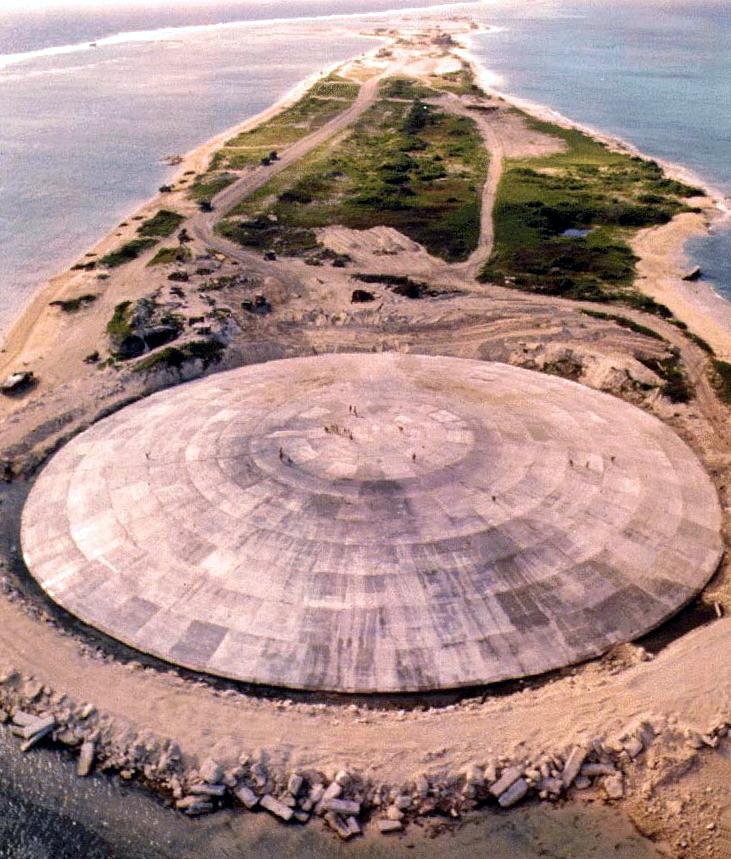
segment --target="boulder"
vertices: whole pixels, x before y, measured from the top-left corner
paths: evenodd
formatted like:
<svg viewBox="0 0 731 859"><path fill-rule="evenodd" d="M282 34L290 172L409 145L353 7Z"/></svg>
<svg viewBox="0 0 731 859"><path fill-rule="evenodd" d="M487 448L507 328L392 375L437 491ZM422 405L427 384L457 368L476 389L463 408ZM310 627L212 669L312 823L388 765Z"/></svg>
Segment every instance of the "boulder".
<svg viewBox="0 0 731 859"><path fill-rule="evenodd" d="M354 289L350 298L352 303L366 303L375 301L375 295L370 291L362 289Z"/></svg>
<svg viewBox="0 0 731 859"><path fill-rule="evenodd" d="M31 386L36 380L32 371L20 371L10 374L0 385L0 391L4 394L9 395L22 392Z"/></svg>

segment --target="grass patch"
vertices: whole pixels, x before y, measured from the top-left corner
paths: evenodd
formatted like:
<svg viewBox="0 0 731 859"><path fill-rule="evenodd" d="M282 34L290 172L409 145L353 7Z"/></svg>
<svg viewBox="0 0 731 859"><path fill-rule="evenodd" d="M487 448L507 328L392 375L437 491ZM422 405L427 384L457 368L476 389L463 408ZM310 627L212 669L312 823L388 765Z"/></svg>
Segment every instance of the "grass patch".
<svg viewBox="0 0 731 859"><path fill-rule="evenodd" d="M460 95L470 95L477 98L486 97L486 93L480 86L476 84L473 72L469 65L463 62L460 70L439 75L434 75L429 77L429 84L433 89L446 92L451 92Z"/></svg>
<svg viewBox="0 0 731 859"><path fill-rule="evenodd" d="M636 259L627 241L638 229L668 222L674 215L686 209L683 198L696 190L667 180L658 163L613 151L577 129L567 129L522 115L525 122L535 130L563 140L566 151L548 156L507 160L494 208L495 238L494 252L481 272L481 279L542 293L592 301L626 301L633 306L671 319L671 312L639 295L633 287ZM585 237L563 235L569 229L591 230Z"/></svg>
<svg viewBox="0 0 731 859"><path fill-rule="evenodd" d="M389 77L379 85L379 97L385 99L394 99L409 100L433 98L439 95L438 91L430 87L426 86L411 78L403 77Z"/></svg>
<svg viewBox="0 0 731 859"><path fill-rule="evenodd" d="M114 343L118 343L122 341L133 333L132 319L133 313L133 303L128 300L116 305L113 314L106 327L107 334Z"/></svg>
<svg viewBox="0 0 731 859"><path fill-rule="evenodd" d="M731 363L725 361L720 359L714 359L711 366L712 370L712 380L719 399L726 404L731 404Z"/></svg>
<svg viewBox="0 0 731 859"><path fill-rule="evenodd" d="M636 357L640 362L658 375L664 381L660 392L674 403L684 403L690 401L693 395L693 389L683 369L681 360L677 352L673 350L670 355L664 358L647 358L640 356Z"/></svg>
<svg viewBox="0 0 731 859"><path fill-rule="evenodd" d="M226 345L215 339L211 338L191 341L178 347L174 346L167 346L147 356L136 362L133 368L134 372L149 372L164 369L175 369L180 370L187 361L201 359L205 367L220 360Z"/></svg>
<svg viewBox="0 0 731 859"><path fill-rule="evenodd" d="M230 139L213 156L207 173L199 177L191 190L192 195L196 200L209 199L216 193L203 192L205 188L227 174L218 171L239 170L258 164L271 153L297 141L318 129L347 108L357 97L361 85L332 74L314 85L302 98L267 121Z"/></svg>
<svg viewBox="0 0 731 859"><path fill-rule="evenodd" d="M329 76L318 82L310 89L309 94L315 97L346 100L345 101L352 102L356 99L360 89L360 85L332 72Z"/></svg>
<svg viewBox="0 0 731 859"><path fill-rule="evenodd" d="M353 275L353 278L358 281L371 284L375 283L384 285L391 289L394 293L405 297L414 299L421 298L425 295L431 294L427 284L421 281L416 281L407 276L387 274L358 273Z"/></svg>
<svg viewBox="0 0 731 859"><path fill-rule="evenodd" d="M176 263L182 263L191 259L192 255L190 249L184 246L177 246L175 247L168 247L160 248L147 265L152 266Z"/></svg>
<svg viewBox="0 0 731 859"><path fill-rule="evenodd" d="M586 315L594 318L613 322L618 325L641 335L655 339L665 341L664 337L654 330L631 319L618 315L590 310L581 311Z"/></svg>
<svg viewBox="0 0 731 859"><path fill-rule="evenodd" d="M154 216L142 222L137 231L139 235L147 237L170 237L175 231L184 221L185 217L173 211L162 209L157 212Z"/></svg>
<svg viewBox="0 0 731 859"><path fill-rule="evenodd" d="M227 172L208 172L208 173L197 176L189 190L189 196L198 202L210 202L214 196L234 182L238 178L235 174Z"/></svg>
<svg viewBox="0 0 731 859"><path fill-rule="evenodd" d="M61 300L56 300L49 302L50 306L54 306L59 308L64 312L73 313L87 306L97 300L97 296L93 294L84 294L76 298Z"/></svg>
<svg viewBox="0 0 731 859"><path fill-rule="evenodd" d="M99 260L100 264L110 268L118 267L131 261L139 257L145 251L157 244L157 239L149 238L133 239L114 251L104 256Z"/></svg>
<svg viewBox="0 0 731 859"><path fill-rule="evenodd" d="M714 357L715 352L712 346L703 338L691 331L686 330L686 335L694 344L700 348L710 356Z"/></svg>
<svg viewBox="0 0 731 859"><path fill-rule="evenodd" d="M408 103L381 100L368 110L341 141L318 148L298 164L280 173L234 210L231 217L217 225L220 233L246 246L273 250L281 254L306 254L318 247L314 230L334 223L361 230L380 225L392 226L426 247L428 251L449 261L465 259L478 244L480 223L480 193L487 169L487 155L474 122L469 118L447 114L418 100Z"/></svg>

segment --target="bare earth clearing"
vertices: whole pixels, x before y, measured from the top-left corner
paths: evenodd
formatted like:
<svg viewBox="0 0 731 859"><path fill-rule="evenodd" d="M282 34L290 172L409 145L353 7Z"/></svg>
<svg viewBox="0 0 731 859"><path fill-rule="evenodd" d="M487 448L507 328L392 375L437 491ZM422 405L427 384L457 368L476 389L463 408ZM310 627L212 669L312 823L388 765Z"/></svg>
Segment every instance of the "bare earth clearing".
<svg viewBox="0 0 731 859"><path fill-rule="evenodd" d="M270 784L294 769L321 769L330 779L343 765L401 793L419 793L418 784L447 785L467 810L484 787L454 778L474 764L487 773L517 764L534 785L565 773L575 746L589 750L624 773L608 785L600 771L555 794L622 802L638 826L674 856L728 856L731 695L731 590L726 559L688 616L637 645L623 645L599 660L514 686L478 690L467 698L423 697L419 701L313 698L209 682L141 658L63 617L41 596L23 568L18 545L18 522L28 480L52 450L103 415L148 393L203 374L209 365L201 359L139 373L129 362L83 363L93 352L108 356L107 325L117 305L155 293L167 309L188 318L177 347L197 336L217 335L227 346L213 370L328 352L394 351L498 361L564 376L625 399L665 421L697 454L719 491L727 538L731 443L728 414L707 378L707 354L669 322L617 305L611 312L635 324L635 329L584 312L606 313L608 307L534 295L475 282L473 275L492 249L492 206L505 156L555 151L561 142L530 130L498 98L485 99L493 110L475 118L470 95L440 97L442 108L474 117L491 158L482 198L480 244L466 263L448 264L389 227L360 232L333 225L318 233L323 245L351 257L346 267L310 266L298 258L267 259L220 237L212 228L221 215L282 170L347 129L371 105L386 75L429 76L455 67L449 48L433 45L430 35L404 33L401 40L340 70L341 76L365 81L352 107L282 151L273 166L249 168L214 200L214 213L199 212L183 186L148 203L139 215L148 217L164 206L186 215L192 260L180 265L147 267L156 247L97 281L97 271L74 271L63 275L33 303L9 337L0 359L0 375L31 368L39 382L22 396L2 399L2 461L10 486L5 494L2 554L8 591L0 600L0 651L8 671L0 690L6 702L64 713L82 738L92 736L109 766L171 789L195 779L190 770L212 755L232 769L243 752L270 773ZM723 355L729 354L728 329L702 319L666 291L684 263L669 256L680 236L697 227L703 215L685 215L636 239L641 289L662 299ZM350 300L359 270L423 279L432 292L415 301L379 284L368 284L376 300L358 305ZM675 348L694 391L688 403L672 403L662 394L662 379L647 365L668 355ZM93 290L97 300L71 315L47 304L53 298L70 299ZM174 738L186 766L163 764L153 737ZM94 248L99 256L135 236L137 220ZM187 156L180 172L204 169L214 145ZM258 314L246 308L263 295L269 312ZM167 275L182 268L189 279L171 284ZM707 622L686 632L697 615ZM211 278L230 279L210 288Z"/></svg>

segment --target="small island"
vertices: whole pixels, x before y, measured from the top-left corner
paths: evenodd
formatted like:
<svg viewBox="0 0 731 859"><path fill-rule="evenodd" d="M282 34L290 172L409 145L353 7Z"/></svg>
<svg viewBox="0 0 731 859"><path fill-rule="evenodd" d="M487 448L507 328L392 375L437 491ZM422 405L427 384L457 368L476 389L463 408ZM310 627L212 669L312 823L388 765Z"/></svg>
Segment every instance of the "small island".
<svg viewBox="0 0 731 859"><path fill-rule="evenodd" d="M416 821L437 831L476 808L591 798L623 805L671 841L688 825L699 843L710 837L704 810L660 824L646 797L677 802L679 772L701 767L731 726L728 696L731 592L723 549L731 438L731 338L664 284L668 268L683 276L682 241L714 216L711 195L620 143L529 111L486 86L465 41L477 24L459 21L378 34L374 50L309 79L273 107L184 156L169 157L177 178L39 294L9 335L0 359L4 536L0 549L7 599L0 602L0 640L10 643L0 679L0 704L30 747L47 737L78 752L81 776L96 768L143 780L188 816L234 804L302 824L317 816L346 841L366 830L395 835ZM167 553L158 520L173 509L191 567ZM490 544L502 587L476 583ZM257 538L233 526L243 506L253 518ZM236 628L237 650L220 645L246 611L249 633ZM154 544L165 576L150 582ZM465 574L492 599L464 592ZM354 551L352 534L381 550Z"/></svg>

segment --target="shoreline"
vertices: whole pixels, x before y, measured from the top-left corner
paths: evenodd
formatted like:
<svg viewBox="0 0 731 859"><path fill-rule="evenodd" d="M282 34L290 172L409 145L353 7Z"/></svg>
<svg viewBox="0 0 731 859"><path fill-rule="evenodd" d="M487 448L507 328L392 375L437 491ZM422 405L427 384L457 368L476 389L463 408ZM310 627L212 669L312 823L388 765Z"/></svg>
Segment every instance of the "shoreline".
<svg viewBox="0 0 731 859"><path fill-rule="evenodd" d="M268 120L297 101L313 85L340 67L377 51L376 47L371 50L353 56L343 61L336 61L310 74L293 85L279 98L268 107L254 115L235 124L209 138L181 155L182 160L171 174L166 184L178 183L187 171L205 172L212 153L227 140ZM50 302L62 296L63 292L74 284L76 274L69 266L41 284L20 309L4 332L0 328L0 376L24 349L32 329ZM122 241L134 237L134 226L127 237L118 223L78 255L77 261L92 253L101 256L118 244L120 228L123 232ZM156 208L165 206L167 196L158 192L129 208L121 217L120 223L130 222L133 216L141 214L151 215ZM358 34L383 42L385 37L372 34Z"/></svg>
<svg viewBox="0 0 731 859"><path fill-rule="evenodd" d="M94 39L61 45L57 45L11 54L0 54L0 71L11 66L50 56L57 56L84 51L96 47L158 40L164 35L183 35L216 29L243 27L265 27L354 20L419 13L449 12L480 5L476 0L464 0L464 2L435 4L431 6L413 6L369 12L338 13L304 16L284 16L266 19L240 20L126 31L100 36Z"/></svg>
<svg viewBox="0 0 731 859"><path fill-rule="evenodd" d="M475 53L467 36L464 49L455 51L470 65L479 84L489 93L537 119L553 123L564 128L574 128L619 151L657 162L669 177L702 189L707 197L693 199L706 202L699 205L703 213L677 215L666 225L640 230L630 244L638 255L636 286L642 292L668 306L674 315L707 340L721 359L731 360L731 297L724 296L713 283L702 280L689 283L682 278L694 265L686 250L687 242L698 235L707 235L714 226L731 220L731 209L726 195L692 170L680 164L653 157L625 139L572 119L547 105L512 95L495 86L496 76ZM658 242L664 250L659 254L653 251Z"/></svg>

